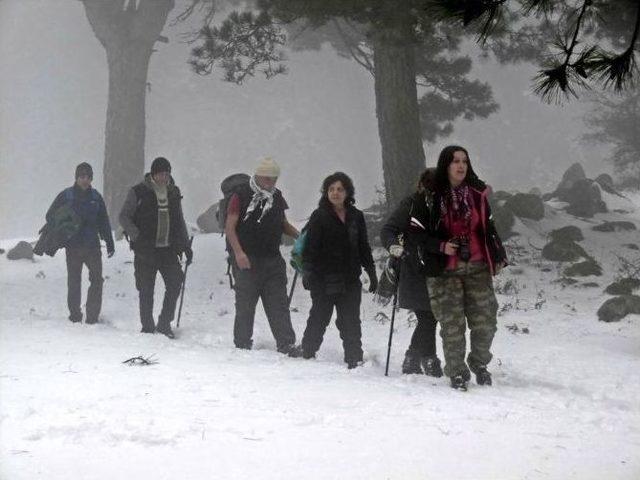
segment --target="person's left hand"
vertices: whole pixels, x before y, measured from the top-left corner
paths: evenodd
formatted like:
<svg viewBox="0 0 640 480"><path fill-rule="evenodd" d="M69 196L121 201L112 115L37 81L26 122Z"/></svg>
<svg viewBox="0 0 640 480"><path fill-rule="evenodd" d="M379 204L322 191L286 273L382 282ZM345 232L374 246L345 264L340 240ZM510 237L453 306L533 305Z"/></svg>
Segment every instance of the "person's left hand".
<svg viewBox="0 0 640 480"><path fill-rule="evenodd" d="M187 247L184 252L185 253L186 261L186 265L190 265L192 263L193 259L193 251L191 247Z"/></svg>

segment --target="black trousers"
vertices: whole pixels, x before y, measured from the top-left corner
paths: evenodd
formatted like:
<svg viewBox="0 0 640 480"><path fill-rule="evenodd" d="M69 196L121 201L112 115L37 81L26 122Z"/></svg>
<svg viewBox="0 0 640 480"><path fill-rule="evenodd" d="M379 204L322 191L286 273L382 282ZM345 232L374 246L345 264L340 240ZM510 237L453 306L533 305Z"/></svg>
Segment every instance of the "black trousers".
<svg viewBox="0 0 640 480"><path fill-rule="evenodd" d="M87 295L86 308L86 319L87 323L93 323L97 322L101 309L103 284L101 251L99 247L86 248L84 247L66 247L66 261L68 277L68 290L67 301L70 314L69 319L75 322L82 321L81 299L82 271L83 265L87 266L89 273L89 278L90 284Z"/></svg>
<svg viewBox="0 0 640 480"><path fill-rule="evenodd" d="M134 261L136 287L139 292L140 316L143 329L155 329L153 314L155 281L157 272L161 273L165 286L165 294L162 309L158 319L158 325L168 325L174 319L176 304L179 297L184 275L176 253L171 248L156 248L148 250L135 252Z"/></svg>
<svg viewBox="0 0 640 480"><path fill-rule="evenodd" d="M234 260L232 260L233 274L235 281L235 304L236 310L234 326L234 344L240 348L251 348L257 302L261 299L269 325L279 350L294 344L296 340L291 321L287 295L287 286L286 265L284 260L279 254L278 256L258 258L250 258L251 268L247 270L242 270L238 268Z"/></svg>
<svg viewBox="0 0 640 480"><path fill-rule="evenodd" d="M361 361L363 357L361 338L360 304L361 300L361 284L358 282L347 284L345 293L335 294L326 294L323 288L311 290L312 305L302 341L302 347L305 354L310 355L315 354L321 346L326 329L330 322L335 307L337 314L336 322L343 344L345 362Z"/></svg>
<svg viewBox="0 0 640 480"><path fill-rule="evenodd" d="M415 312L418 322L411 339L409 349L423 356L436 356L436 332L437 322L431 310L416 310Z"/></svg>

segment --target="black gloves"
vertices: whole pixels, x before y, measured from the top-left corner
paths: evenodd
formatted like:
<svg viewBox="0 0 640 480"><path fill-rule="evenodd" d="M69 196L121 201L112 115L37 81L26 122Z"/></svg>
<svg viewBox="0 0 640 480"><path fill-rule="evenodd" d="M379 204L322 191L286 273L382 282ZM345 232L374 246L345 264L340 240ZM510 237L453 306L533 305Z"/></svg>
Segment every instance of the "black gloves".
<svg viewBox="0 0 640 480"><path fill-rule="evenodd" d="M369 293L374 293L377 291L378 285L378 280L376 271L374 266L374 268L369 269L367 270L367 274L369 278Z"/></svg>

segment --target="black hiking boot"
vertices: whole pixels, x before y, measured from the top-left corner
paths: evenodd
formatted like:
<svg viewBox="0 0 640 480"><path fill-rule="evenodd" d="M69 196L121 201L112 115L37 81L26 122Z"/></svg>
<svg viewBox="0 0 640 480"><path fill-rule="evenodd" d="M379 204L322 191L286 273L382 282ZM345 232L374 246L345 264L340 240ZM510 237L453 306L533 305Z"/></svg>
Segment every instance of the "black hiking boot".
<svg viewBox="0 0 640 480"><path fill-rule="evenodd" d="M286 344L276 349L280 353L287 355L292 358L297 358L301 356L302 354L302 349L294 344Z"/></svg>
<svg viewBox="0 0 640 480"><path fill-rule="evenodd" d="M436 356L432 356L430 357L423 357L421 362L424 370L424 374L432 377L439 378L443 376L443 372L439 358Z"/></svg>
<svg viewBox="0 0 640 480"><path fill-rule="evenodd" d="M402 374L422 374L423 372L421 366L421 355L413 350L412 349L408 349L405 354L405 357L402 366Z"/></svg>
<svg viewBox="0 0 640 480"><path fill-rule="evenodd" d="M144 333L148 333L153 334L155 331L155 325L143 325L141 331L139 332Z"/></svg>
<svg viewBox="0 0 640 480"><path fill-rule="evenodd" d="M159 324L156 328L156 332L160 333L164 335L170 339L175 339L175 335L171 328L170 324L165 324L163 325Z"/></svg>
<svg viewBox="0 0 640 480"><path fill-rule="evenodd" d="M96 324L98 323L98 319L92 319L88 318L85 320L85 324L89 324L91 325Z"/></svg>
<svg viewBox="0 0 640 480"><path fill-rule="evenodd" d="M362 361L361 361L352 360L347 362L347 367L349 370L354 369L362 365Z"/></svg>
<svg viewBox="0 0 640 480"><path fill-rule="evenodd" d="M481 366L475 369L476 381L478 385L482 385L491 386L492 384L492 380L491 373L487 370L486 366Z"/></svg>
<svg viewBox="0 0 640 480"><path fill-rule="evenodd" d="M463 391L467 391L467 380L465 379L463 375L454 375L456 376L451 377L450 381L451 383L451 387L457 390Z"/></svg>
<svg viewBox="0 0 640 480"><path fill-rule="evenodd" d="M82 314L78 315L71 315L67 318L73 323L78 323L82 322Z"/></svg>

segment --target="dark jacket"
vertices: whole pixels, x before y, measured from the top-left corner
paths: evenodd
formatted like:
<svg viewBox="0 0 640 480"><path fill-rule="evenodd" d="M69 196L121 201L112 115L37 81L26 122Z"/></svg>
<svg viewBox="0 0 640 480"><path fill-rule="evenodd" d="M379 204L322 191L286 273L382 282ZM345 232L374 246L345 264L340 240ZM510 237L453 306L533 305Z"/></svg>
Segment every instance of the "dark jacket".
<svg viewBox="0 0 640 480"><path fill-rule="evenodd" d="M388 250L391 245L398 244L401 235L405 253L401 260L398 290L398 307L413 310L429 310L430 306L426 282L426 269L437 263L437 271L441 271L445 264L446 258L440 251L441 240L427 230L433 221L431 215L433 204L433 196L416 193L404 199L387 220L380 232L381 243ZM410 223L412 217L425 227L424 229ZM430 253L424 250L429 245Z"/></svg>
<svg viewBox="0 0 640 480"><path fill-rule="evenodd" d="M131 248L136 252L155 249L158 221L158 209L157 198L151 182L151 175L147 173L144 180L130 189L119 216L120 223L129 238ZM188 247L188 235L181 204L182 194L171 178L167 188L167 194L169 209L169 248L179 254L185 251Z"/></svg>
<svg viewBox="0 0 640 480"><path fill-rule="evenodd" d="M245 221L244 217L253 196L253 191L248 183L238 186L236 192L240 200L240 209L239 220L236 231L241 247L248 257L267 257L280 256L280 246L284 228L285 212L287 205L280 190L275 189L273 196L273 204L269 211L258 221L262 212L262 208L256 208ZM233 255L232 248L228 245L227 250Z"/></svg>
<svg viewBox="0 0 640 480"><path fill-rule="evenodd" d="M104 201L99 192L91 187L83 191L79 186L75 185L60 192L46 213L46 218L48 226L45 230L56 231L56 214L60 208L67 205L77 214L80 224L77 232L67 240L64 246L71 248L100 248L100 238L104 240L108 251L114 250L114 242L110 224Z"/></svg>
<svg viewBox="0 0 640 480"><path fill-rule="evenodd" d="M508 264L507 256L494 224L488 200L488 195L490 190L487 186L481 187L470 187L473 203L478 208L480 217L480 235L490 271L494 276L497 272L497 266L500 265L504 266ZM450 238L445 226L441 219L440 199L438 195L434 195L432 219L430 229L432 237L424 242L431 242L435 239L439 239L445 241ZM439 271L433 270L427 270L427 276L439 276L444 270L445 264ZM429 254L430 257L438 256L438 254Z"/></svg>
<svg viewBox="0 0 640 480"><path fill-rule="evenodd" d="M347 206L345 224L340 220L332 207L325 205L319 207L312 213L307 226L307 241L303 253L303 268L305 276L309 279L308 288L312 290L324 288L327 293L344 293L347 284L358 283L363 266L370 277L375 276L375 267L367 235L366 226L363 213L353 206Z"/></svg>

